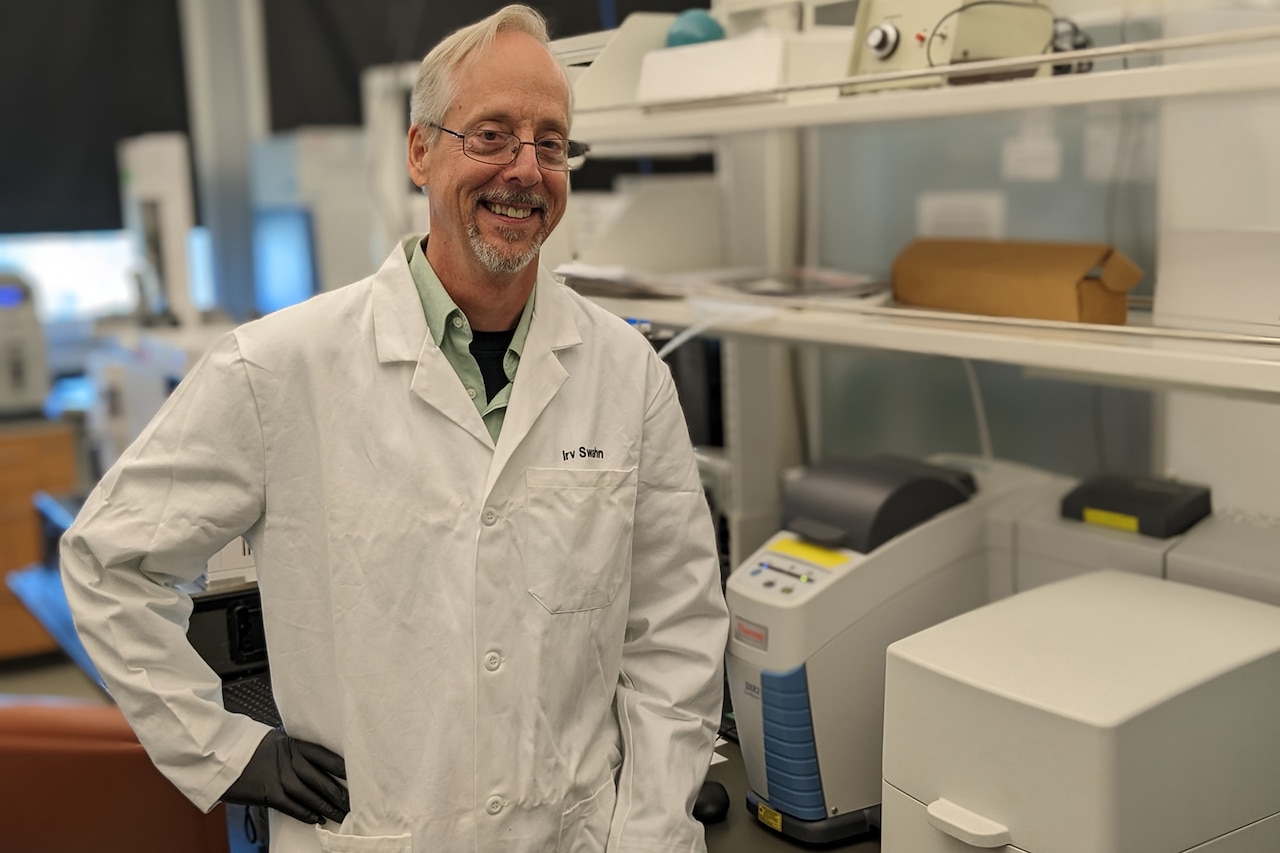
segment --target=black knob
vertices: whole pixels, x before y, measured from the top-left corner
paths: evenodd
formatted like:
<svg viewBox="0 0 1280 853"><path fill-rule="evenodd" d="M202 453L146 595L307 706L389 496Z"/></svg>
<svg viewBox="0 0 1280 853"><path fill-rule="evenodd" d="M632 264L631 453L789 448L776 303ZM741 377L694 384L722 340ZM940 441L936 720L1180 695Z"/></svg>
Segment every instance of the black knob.
<svg viewBox="0 0 1280 853"><path fill-rule="evenodd" d="M881 59L886 59L893 54L899 43L899 32L893 24L885 23L871 28L865 38L865 43L875 56Z"/></svg>

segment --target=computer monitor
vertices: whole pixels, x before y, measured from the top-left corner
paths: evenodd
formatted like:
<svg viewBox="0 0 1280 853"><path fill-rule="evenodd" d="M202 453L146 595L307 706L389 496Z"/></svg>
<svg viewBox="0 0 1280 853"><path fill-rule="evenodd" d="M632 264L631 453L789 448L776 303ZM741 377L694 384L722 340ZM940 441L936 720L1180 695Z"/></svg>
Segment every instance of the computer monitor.
<svg viewBox="0 0 1280 853"><path fill-rule="evenodd" d="M318 292L311 212L301 207L272 207L255 210L253 219L254 241L254 267L257 305L260 312L264 314L301 302Z"/></svg>

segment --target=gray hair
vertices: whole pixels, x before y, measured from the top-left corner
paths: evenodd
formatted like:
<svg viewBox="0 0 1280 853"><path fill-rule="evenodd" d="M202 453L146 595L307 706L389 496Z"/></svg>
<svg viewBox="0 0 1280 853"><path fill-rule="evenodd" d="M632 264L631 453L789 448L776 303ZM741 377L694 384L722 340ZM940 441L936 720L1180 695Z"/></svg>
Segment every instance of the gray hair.
<svg viewBox="0 0 1280 853"><path fill-rule="evenodd" d="M514 31L531 36L549 49L550 42L546 20L539 12L529 6L514 4L506 6L482 20L457 30L436 45L422 60L411 97L410 122L426 133L428 143L433 143L441 132L429 125L442 124L447 110L458 93L453 73L478 53L490 46L499 33ZM572 109L572 88L563 65L557 62L570 94L570 109Z"/></svg>

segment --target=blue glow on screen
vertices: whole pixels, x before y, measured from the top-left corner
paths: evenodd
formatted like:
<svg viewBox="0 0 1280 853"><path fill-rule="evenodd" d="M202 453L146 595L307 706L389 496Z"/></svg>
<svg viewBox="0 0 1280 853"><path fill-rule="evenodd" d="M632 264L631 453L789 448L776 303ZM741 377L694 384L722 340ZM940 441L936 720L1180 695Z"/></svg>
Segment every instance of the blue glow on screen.
<svg viewBox="0 0 1280 853"><path fill-rule="evenodd" d="M315 294L317 290L310 214L306 210L295 208L269 208L256 211L254 219L254 256L255 280L258 310L264 314L301 302Z"/></svg>
<svg viewBox="0 0 1280 853"><path fill-rule="evenodd" d="M38 318L43 323L90 320L106 316L133 313L137 303L137 290L133 275L137 262L129 235L122 231L0 234L0 271L16 274L31 286Z"/></svg>
<svg viewBox="0 0 1280 853"><path fill-rule="evenodd" d="M201 311L207 311L213 309L217 303L214 282L214 272L213 249L211 234L206 226L196 226L189 231L187 241L189 276L189 289L194 306Z"/></svg>
<svg viewBox="0 0 1280 853"><path fill-rule="evenodd" d="M15 285L0 285L0 309L11 309L16 308L25 302L25 290Z"/></svg>

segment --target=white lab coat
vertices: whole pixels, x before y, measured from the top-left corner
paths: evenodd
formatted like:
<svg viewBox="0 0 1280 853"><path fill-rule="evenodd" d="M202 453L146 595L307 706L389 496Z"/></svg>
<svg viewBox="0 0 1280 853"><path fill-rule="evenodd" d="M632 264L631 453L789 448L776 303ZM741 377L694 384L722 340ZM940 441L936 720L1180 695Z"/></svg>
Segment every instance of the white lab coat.
<svg viewBox="0 0 1280 853"><path fill-rule="evenodd" d="M155 763L192 801L207 810L237 777L266 730L260 723L221 710L218 681L184 640L190 601L172 586L199 576L209 555L244 532L255 551L276 700L290 735L324 744L346 758L352 811L342 826L312 827L272 813L272 850L379 853L703 851L702 828L688 813L709 764L722 695L721 666L728 626L709 516L672 379L648 342L622 322L540 272L534 314L497 447L451 366L431 339L403 251L399 247L373 277L240 327L211 349L95 491L62 542L64 581L86 647Z"/></svg>

